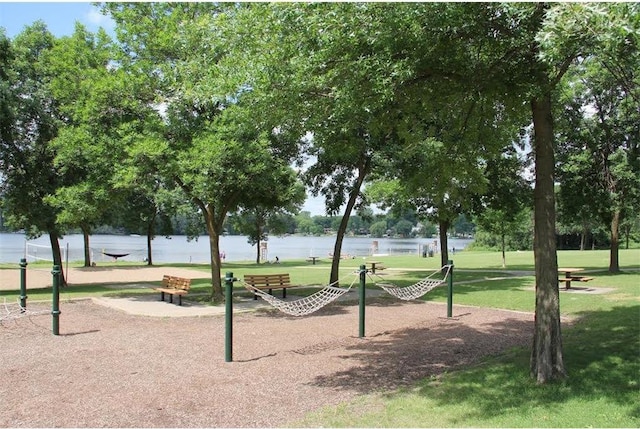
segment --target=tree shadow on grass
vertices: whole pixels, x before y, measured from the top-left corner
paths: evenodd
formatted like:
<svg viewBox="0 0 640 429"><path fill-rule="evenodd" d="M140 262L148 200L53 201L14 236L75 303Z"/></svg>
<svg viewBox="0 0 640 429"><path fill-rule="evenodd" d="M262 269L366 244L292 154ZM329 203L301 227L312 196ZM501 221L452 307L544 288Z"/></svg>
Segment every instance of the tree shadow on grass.
<svg viewBox="0 0 640 429"><path fill-rule="evenodd" d="M609 311L590 312L582 315L572 327L563 331L563 354L569 377L565 380L539 387L529 375L529 348L514 352L488 364L454 374L444 383L425 381L419 391L421 395L434 399L441 404L460 403L468 404L471 410L466 417L471 418L489 418L501 415L506 410L517 410L517 414L524 415L539 406L553 408L571 399L587 401L604 399L631 408L631 418L640 418L640 406L637 401L640 377L640 306L617 307Z"/></svg>
<svg viewBox="0 0 640 429"><path fill-rule="evenodd" d="M617 403L630 410L628 418L640 419L640 406L637 401L640 383L640 305L586 313L570 328L564 330L564 356L569 379L539 387L529 375L529 344L532 337L532 322L507 318L486 324L481 329L465 325L463 316L459 321L448 321L438 325L400 330L351 346L343 357L357 362L349 369L314 379L315 385L337 389L355 390L359 393L385 392L394 397L398 388L418 386L417 393L441 405L463 404L467 412L451 423L463 425L466 420L486 420L503 415L507 409L510 414L526 415L541 406L552 409L572 399L584 401L601 400ZM466 369L448 374L445 382L435 376L462 368ZM485 363L490 355L496 356Z"/></svg>

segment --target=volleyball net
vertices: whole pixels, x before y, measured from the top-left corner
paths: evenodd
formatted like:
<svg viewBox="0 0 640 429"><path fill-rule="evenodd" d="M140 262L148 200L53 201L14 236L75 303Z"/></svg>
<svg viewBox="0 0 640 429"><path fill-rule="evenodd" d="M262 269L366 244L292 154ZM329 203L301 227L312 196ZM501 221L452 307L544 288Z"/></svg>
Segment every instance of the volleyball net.
<svg viewBox="0 0 640 429"><path fill-rule="evenodd" d="M53 251L51 246L37 244L26 242L25 245L25 258L27 262L42 261L48 261L53 262ZM68 262L68 245L67 248L63 247L60 248L62 261Z"/></svg>

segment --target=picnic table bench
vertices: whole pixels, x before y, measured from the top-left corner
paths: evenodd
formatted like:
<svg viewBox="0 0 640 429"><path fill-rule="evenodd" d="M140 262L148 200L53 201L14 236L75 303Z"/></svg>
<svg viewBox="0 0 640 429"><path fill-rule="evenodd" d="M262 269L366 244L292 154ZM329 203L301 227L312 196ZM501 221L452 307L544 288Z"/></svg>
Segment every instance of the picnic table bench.
<svg viewBox="0 0 640 429"><path fill-rule="evenodd" d="M594 279L594 277L582 276L577 276L573 274L573 273L585 270L581 268L559 268L558 271L564 273L564 276L559 276L559 282L565 282L565 289L567 290L571 288L571 282L586 282L590 281Z"/></svg>
<svg viewBox="0 0 640 429"><path fill-rule="evenodd" d="M161 293L161 300L164 301L165 294L168 294L170 298L170 302L173 303L173 296L176 295L178 296L178 305L182 305L182 296L187 294L190 288L191 283L191 279L183 278L174 276L164 275L161 286L153 289Z"/></svg>
<svg viewBox="0 0 640 429"><path fill-rule="evenodd" d="M272 294L273 289L282 289L282 297L286 299L286 289L292 287L298 286L291 284L289 273L283 274L244 274L244 282L258 289L264 290L268 290L269 294ZM254 294L254 299L257 299L257 295Z"/></svg>

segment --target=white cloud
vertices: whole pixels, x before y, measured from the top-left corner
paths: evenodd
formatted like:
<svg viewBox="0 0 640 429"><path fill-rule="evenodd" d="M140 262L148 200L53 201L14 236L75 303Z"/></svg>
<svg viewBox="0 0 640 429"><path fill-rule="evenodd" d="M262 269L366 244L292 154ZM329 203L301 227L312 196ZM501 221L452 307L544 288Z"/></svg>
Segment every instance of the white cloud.
<svg viewBox="0 0 640 429"><path fill-rule="evenodd" d="M87 24L94 27L102 27L106 30L112 30L115 26L115 22L108 16L102 14L99 8L92 6L90 10L84 15L84 19Z"/></svg>

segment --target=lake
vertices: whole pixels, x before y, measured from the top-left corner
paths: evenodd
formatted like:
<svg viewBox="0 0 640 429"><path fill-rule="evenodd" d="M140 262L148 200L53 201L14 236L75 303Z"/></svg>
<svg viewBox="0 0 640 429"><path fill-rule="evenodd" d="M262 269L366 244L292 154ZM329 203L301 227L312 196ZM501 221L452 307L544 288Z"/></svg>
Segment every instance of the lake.
<svg viewBox="0 0 640 429"><path fill-rule="evenodd" d="M393 255L406 254L419 254L425 247L433 249L438 241L434 239L416 238L408 239L357 237L344 237L342 255L347 254L358 257L387 254ZM289 259L303 259L310 256L326 257L333 252L336 236L291 236L279 237L273 236L266 243L266 258L273 261L276 256L282 261ZM152 240L153 263L208 263L209 257L208 236L201 236L197 240L188 241L186 236L163 236ZM146 256L146 240L145 236L127 235L95 235L90 238L92 260L98 263L102 261L114 261L102 252L129 255L117 259L132 262L142 262ZM26 240L24 234L12 233L0 233L0 262L19 262L25 255L25 246L28 250L27 262L31 262L37 259L52 260L48 236L42 236L34 240ZM220 250L225 253L225 261L255 261L256 247L248 244L246 236L223 236L220 240ZM70 234L60 240L61 247L69 251L69 261L83 260L83 236L79 234ZM449 249L463 250L473 240L449 238Z"/></svg>

